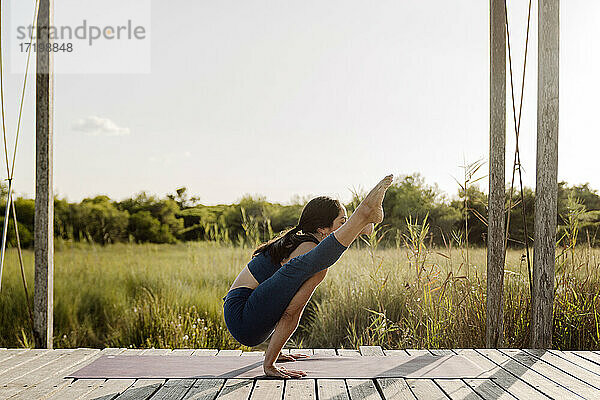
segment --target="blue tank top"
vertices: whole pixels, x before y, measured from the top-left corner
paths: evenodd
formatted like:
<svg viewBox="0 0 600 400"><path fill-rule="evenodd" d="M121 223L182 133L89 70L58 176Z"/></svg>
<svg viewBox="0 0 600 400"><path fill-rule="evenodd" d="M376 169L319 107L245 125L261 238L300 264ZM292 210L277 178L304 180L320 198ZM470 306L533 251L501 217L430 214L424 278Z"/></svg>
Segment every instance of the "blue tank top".
<svg viewBox="0 0 600 400"><path fill-rule="evenodd" d="M259 284L272 276L281 266L280 264L275 264L272 259L270 255L267 251L263 251L255 256L247 265L249 270L258 282ZM301 243L307 241L319 244L319 242L311 236L307 235L302 239Z"/></svg>

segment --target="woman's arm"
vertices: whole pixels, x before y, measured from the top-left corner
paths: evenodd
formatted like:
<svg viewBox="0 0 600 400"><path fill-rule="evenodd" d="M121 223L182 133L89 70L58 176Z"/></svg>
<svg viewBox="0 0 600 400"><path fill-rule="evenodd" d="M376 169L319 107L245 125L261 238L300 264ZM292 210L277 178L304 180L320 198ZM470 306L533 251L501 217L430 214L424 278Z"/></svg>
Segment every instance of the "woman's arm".
<svg viewBox="0 0 600 400"><path fill-rule="evenodd" d="M267 349L265 353L265 358L263 366L265 373L270 376L291 377L298 377L306 375L303 371L290 370L280 367L275 367L275 362L284 345L298 327L300 319L305 307L317 286L323 280L327 272L327 268L310 277L300 288L288 305L285 311L278 322L272 335ZM317 245L311 242L304 242L295 251L297 254L292 253L292 258L296 256L308 252Z"/></svg>
<svg viewBox="0 0 600 400"><path fill-rule="evenodd" d="M298 327L301 313L291 314L285 313L278 322L272 335L267 349L265 353L265 358L264 363L265 367L273 365L284 345Z"/></svg>

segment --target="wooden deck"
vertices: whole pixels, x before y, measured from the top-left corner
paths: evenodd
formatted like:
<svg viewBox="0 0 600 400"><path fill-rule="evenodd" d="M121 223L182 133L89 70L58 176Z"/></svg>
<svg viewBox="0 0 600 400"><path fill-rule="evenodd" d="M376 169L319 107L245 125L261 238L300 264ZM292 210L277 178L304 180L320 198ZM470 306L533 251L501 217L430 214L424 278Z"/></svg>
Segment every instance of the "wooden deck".
<svg viewBox="0 0 600 400"><path fill-rule="evenodd" d="M149 349L145 350L112 348L100 350L94 349L65 349L49 350L27 349L0 349L0 399L55 399L150 400L169 399L202 400L225 399L231 400L278 399L324 400L363 399L373 400L382 399L406 400L427 399L583 399L600 399L600 352L580 351L573 352L499 349L413 350L384 350L376 346L361 346L359 350L336 349L298 349L293 352L336 354L346 356L360 356L405 354L416 355L427 353L437 355L460 354L482 366L495 369L492 379L411 379L397 378L375 379L304 379L296 380L201 379L63 379L65 375L82 367L101 355L128 354L163 355L217 355L262 356L263 352L242 352L237 350L185 349Z"/></svg>

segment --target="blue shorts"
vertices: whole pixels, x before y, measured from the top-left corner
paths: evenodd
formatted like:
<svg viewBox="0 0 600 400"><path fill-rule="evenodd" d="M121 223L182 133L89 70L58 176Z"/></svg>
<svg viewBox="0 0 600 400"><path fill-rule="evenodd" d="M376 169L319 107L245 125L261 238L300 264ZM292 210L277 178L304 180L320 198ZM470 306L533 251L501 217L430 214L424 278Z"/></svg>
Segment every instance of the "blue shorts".
<svg viewBox="0 0 600 400"><path fill-rule="evenodd" d="M277 323L294 296L305 281L318 272L327 268L334 264L347 248L340 243L333 234L330 234L316 246L308 252L291 259L279 269L270 277L262 282L254 289L243 287L233 288L224 298L224 317L227 328L234 338L242 344L250 347L258 345L268 339L273 332Z"/></svg>

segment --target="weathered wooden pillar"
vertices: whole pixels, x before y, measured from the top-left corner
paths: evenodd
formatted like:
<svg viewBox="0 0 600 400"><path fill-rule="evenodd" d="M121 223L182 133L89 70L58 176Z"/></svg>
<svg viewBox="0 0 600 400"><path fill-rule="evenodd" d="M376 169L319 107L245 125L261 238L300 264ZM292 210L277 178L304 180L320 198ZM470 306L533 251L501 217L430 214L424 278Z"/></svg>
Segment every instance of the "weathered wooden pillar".
<svg viewBox="0 0 600 400"><path fill-rule="evenodd" d="M51 44L49 27L53 24L53 0L40 0L37 22L37 42L36 55L37 59L36 76L36 184L34 233L35 249L34 325L35 347L46 348L52 348L53 344L53 221L54 214L53 201L53 97L53 53L47 50Z"/></svg>
<svg viewBox="0 0 600 400"><path fill-rule="evenodd" d="M559 96L559 0L539 0L538 19L538 91L537 124L536 183L535 206L534 257L533 278L531 348L550 348L552 344L555 256L557 213L557 189Z"/></svg>
<svg viewBox="0 0 600 400"><path fill-rule="evenodd" d="M490 0L490 137L489 160L489 186L488 207L487 270L486 346L493 348L501 347L503 342L503 277L505 253L504 249L505 171L506 123L506 55L505 8L503 0Z"/></svg>

